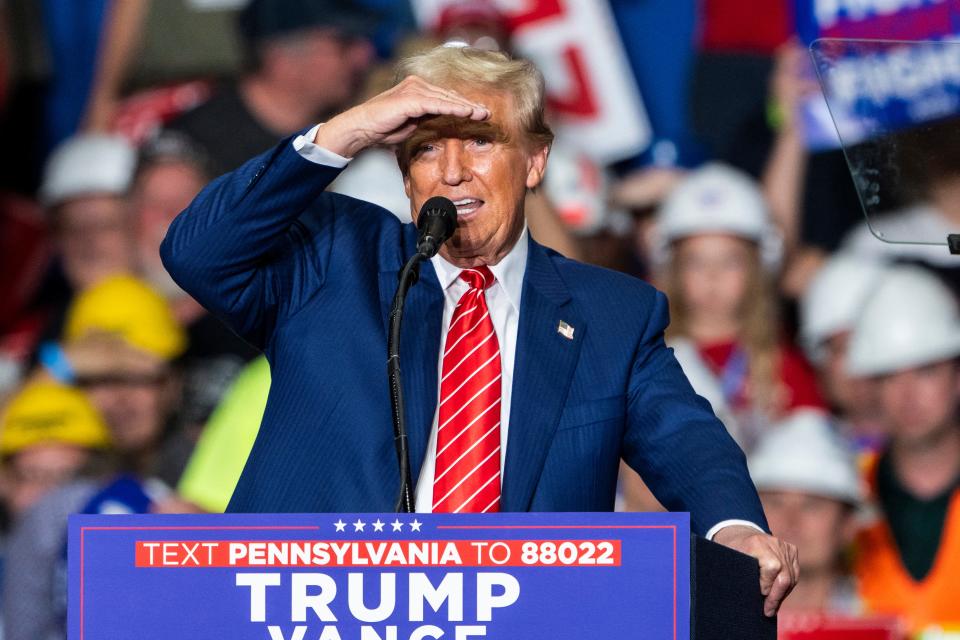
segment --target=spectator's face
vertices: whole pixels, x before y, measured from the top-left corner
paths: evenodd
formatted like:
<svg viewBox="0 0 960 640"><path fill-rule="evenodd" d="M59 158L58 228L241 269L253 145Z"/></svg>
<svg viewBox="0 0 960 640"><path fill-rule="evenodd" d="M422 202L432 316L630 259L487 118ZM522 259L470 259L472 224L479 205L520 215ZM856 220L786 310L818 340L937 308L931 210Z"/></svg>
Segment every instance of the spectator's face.
<svg viewBox="0 0 960 640"><path fill-rule="evenodd" d="M48 443L27 448L11 456L5 463L3 488L8 509L14 517L22 513L49 492L71 481L89 460L91 454L87 450L71 445L55 443Z"/></svg>
<svg viewBox="0 0 960 640"><path fill-rule="evenodd" d="M81 381L93 402L104 418L110 430L116 450L123 453L139 453L147 451L155 445L161 436L170 403L171 391L168 374L164 371L158 371L154 374L142 373L100 377Z"/></svg>
<svg viewBox="0 0 960 640"><path fill-rule="evenodd" d="M169 278L159 258L159 248L171 222L192 200L204 185L204 178L196 168L188 163L171 161L155 164L140 172L134 185L132 197L133 218L136 223L138 257L141 269L148 279L164 292L170 292Z"/></svg>
<svg viewBox="0 0 960 640"><path fill-rule="evenodd" d="M773 535L797 546L802 573L816 574L836 568L844 549L853 540L855 525L852 509L847 505L834 499L796 491L761 491L760 495Z"/></svg>
<svg viewBox="0 0 960 640"><path fill-rule="evenodd" d="M832 405L838 408L844 415L856 417L871 416L875 414L878 403L878 387L875 381L869 378L851 377L846 372L847 353L850 335L849 330L835 334L827 339L824 345L827 356L823 366L819 369L821 383Z"/></svg>
<svg viewBox="0 0 960 640"><path fill-rule="evenodd" d="M126 199L105 195L77 198L60 205L57 211L57 236L65 274L71 285L79 291L107 276L131 271L133 254L132 238Z"/></svg>
<svg viewBox="0 0 960 640"><path fill-rule="evenodd" d="M675 259L677 263L682 299L691 314L700 317L712 317L726 321L738 316L747 291L754 255L747 240L724 234L701 234L679 240L675 246Z"/></svg>
<svg viewBox="0 0 960 640"><path fill-rule="evenodd" d="M947 430L957 428L957 414L960 403L960 365L953 361L947 361L905 370L881 377L879 381L882 414L890 430L890 434L894 441L907 445L920 445L935 440Z"/></svg>
<svg viewBox="0 0 960 640"><path fill-rule="evenodd" d="M404 182L414 221L418 218L421 205L432 196L446 196L458 206L458 229L452 239L442 246L441 255L458 265L496 264L512 248L522 230L524 222L523 204L527 190L538 185L542 180L548 149L530 149L523 135L516 129L512 97L505 95L458 88L468 99L485 104L491 110L491 118L483 123L451 118L440 118L424 124L413 136L412 153Z"/></svg>
<svg viewBox="0 0 960 640"><path fill-rule="evenodd" d="M322 28L306 30L280 41L277 46L282 55L276 68L303 93L304 100L319 110L327 110L347 105L358 92L373 59L374 50L369 41L361 38L343 36L333 29Z"/></svg>

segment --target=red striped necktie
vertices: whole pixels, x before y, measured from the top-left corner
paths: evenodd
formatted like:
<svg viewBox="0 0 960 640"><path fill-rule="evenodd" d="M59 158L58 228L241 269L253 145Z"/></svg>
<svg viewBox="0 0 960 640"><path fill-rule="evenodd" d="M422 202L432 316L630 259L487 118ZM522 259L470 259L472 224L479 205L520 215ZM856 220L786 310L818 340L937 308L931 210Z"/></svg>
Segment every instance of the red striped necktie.
<svg viewBox="0 0 960 640"><path fill-rule="evenodd" d="M433 512L486 512L499 510L500 494L500 473L501 360L498 341L483 291L494 283L494 277L487 266L463 270L460 276L469 286L454 311L444 347L442 366L433 503Z"/></svg>

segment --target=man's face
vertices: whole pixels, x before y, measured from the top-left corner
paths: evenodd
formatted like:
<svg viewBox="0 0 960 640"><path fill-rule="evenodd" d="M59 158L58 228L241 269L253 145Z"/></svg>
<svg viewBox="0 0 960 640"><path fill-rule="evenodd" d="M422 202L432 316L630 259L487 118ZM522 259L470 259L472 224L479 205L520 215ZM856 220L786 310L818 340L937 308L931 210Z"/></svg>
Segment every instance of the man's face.
<svg viewBox="0 0 960 640"><path fill-rule="evenodd" d="M369 41L359 37L346 36L331 28L316 28L302 31L276 42L278 70L301 91L305 100L321 113L344 106L356 95L373 60L374 50Z"/></svg>
<svg viewBox="0 0 960 640"><path fill-rule="evenodd" d="M133 258L133 244L126 200L118 197L102 195L77 198L63 203L57 210L57 236L66 276L71 285L78 290L86 288L106 276L127 272L131 269Z"/></svg>
<svg viewBox="0 0 960 640"><path fill-rule="evenodd" d="M924 366L896 372L879 378L880 396L882 414L889 427L891 437L897 442L907 446L925 444L937 439L944 431L957 427L957 414L960 407L960 364L954 361L945 361Z"/></svg>
<svg viewBox="0 0 960 640"><path fill-rule="evenodd" d="M114 376L105 376L80 381L91 400L103 416L109 428L117 451L128 454L143 453L153 447L162 435L169 403L169 378L167 372L159 370L153 373L126 373Z"/></svg>
<svg viewBox="0 0 960 640"><path fill-rule="evenodd" d="M850 376L847 372L847 356L851 331L843 331L831 335L824 343L826 358L822 367L818 368L821 384L831 403L847 417L858 420L875 418L878 404L878 386L872 378Z"/></svg>
<svg viewBox="0 0 960 640"><path fill-rule="evenodd" d="M27 448L13 455L4 463L3 486L5 501L10 512L14 517L25 511L47 493L71 481L90 459L90 451L72 445L56 443L46 443Z"/></svg>
<svg viewBox="0 0 960 640"><path fill-rule="evenodd" d="M133 217L136 222L136 229L139 266L150 282L166 293L179 290L172 287L170 278L160 260L159 247L172 221L192 200L204 185L204 180L198 170L188 163L171 161L159 163L146 169L137 177L132 194Z"/></svg>
<svg viewBox="0 0 960 640"><path fill-rule="evenodd" d="M512 98L504 93L487 93L457 87L458 91L469 99L486 105L492 114L488 121L476 122L446 117L427 119L411 137L409 166L404 177L405 190L411 204L411 213L416 223L421 205L432 196L444 196L453 201L458 210L458 231L441 249L441 256L461 267L498 263L515 244L523 228L523 203L527 190L541 183L549 148L532 149L520 131Z"/></svg>
<svg viewBox="0 0 960 640"><path fill-rule="evenodd" d="M801 572L815 574L835 568L846 545L851 542L854 534L855 524L851 507L835 499L815 495L803 492L782 490L778 491L761 491L760 496L773 535L797 546L799 553Z"/></svg>

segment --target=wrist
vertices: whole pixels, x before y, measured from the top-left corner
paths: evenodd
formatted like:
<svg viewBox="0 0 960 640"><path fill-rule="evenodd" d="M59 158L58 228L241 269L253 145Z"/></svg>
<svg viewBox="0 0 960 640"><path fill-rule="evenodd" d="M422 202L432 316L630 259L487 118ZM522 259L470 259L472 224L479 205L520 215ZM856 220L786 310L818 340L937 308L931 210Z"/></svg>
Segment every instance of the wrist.
<svg viewBox="0 0 960 640"><path fill-rule="evenodd" d="M346 122L345 114L340 114L329 121L319 126L312 142L318 146L345 158L353 158L364 148L364 144L356 137L355 129Z"/></svg>

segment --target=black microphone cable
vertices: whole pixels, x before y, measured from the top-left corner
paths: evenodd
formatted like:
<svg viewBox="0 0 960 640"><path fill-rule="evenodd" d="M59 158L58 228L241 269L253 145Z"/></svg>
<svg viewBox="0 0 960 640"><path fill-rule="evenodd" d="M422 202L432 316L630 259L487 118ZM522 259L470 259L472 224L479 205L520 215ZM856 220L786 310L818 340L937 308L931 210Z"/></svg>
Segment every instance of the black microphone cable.
<svg viewBox="0 0 960 640"><path fill-rule="evenodd" d="M388 336L388 353L387 366L392 412L395 444L400 474L400 491L395 511L401 513L413 513L415 508L404 407L399 351L403 308L408 291L418 280L420 263L433 257L445 241L451 237L457 228L456 207L449 199L439 196L428 199L421 208L417 223L419 234L416 253L407 261L400 273L398 287L392 302Z"/></svg>

